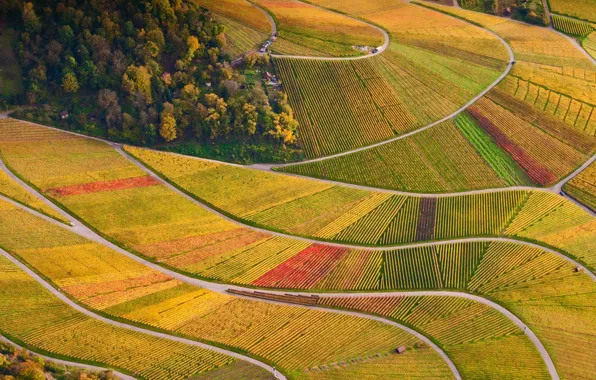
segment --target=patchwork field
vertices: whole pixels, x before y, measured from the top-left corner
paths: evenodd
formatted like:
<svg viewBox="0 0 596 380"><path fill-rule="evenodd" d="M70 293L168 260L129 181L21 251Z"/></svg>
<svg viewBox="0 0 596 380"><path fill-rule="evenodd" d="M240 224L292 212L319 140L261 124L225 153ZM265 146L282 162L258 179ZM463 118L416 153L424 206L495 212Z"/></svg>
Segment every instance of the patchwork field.
<svg viewBox="0 0 596 380"><path fill-rule="evenodd" d="M507 191L458 196L421 198L336 186L306 179L290 177L159 152L127 147L126 150L177 185L200 200L244 222L279 231L325 240L364 245L392 245L437 239L450 239L474 236L504 236L539 242L556 248L582 261L593 268L596 263L592 238L595 226L593 217L579 207L557 195L541 191ZM259 205L247 209L243 205Z"/></svg>
<svg viewBox="0 0 596 380"><path fill-rule="evenodd" d="M231 357L193 346L117 327L98 321L71 308L62 302L7 259L0 256L0 332L7 337L33 349L50 355L81 362L112 367L145 379L184 379L197 375L209 379L209 372L216 370L219 376L228 376L240 369L253 379L274 379L271 374L256 366L235 360Z"/></svg>
<svg viewBox="0 0 596 380"><path fill-rule="evenodd" d="M339 314L249 300L216 293L190 285L153 270L101 245L90 242L64 229L40 220L26 212L0 202L0 245L25 262L73 298L89 307L134 323L156 328L190 338L225 345L271 362L288 373L303 372L303 377L316 367L356 358L373 361L380 357L399 364L401 358L390 358L395 347L403 345L410 349L409 355L421 354L429 364L429 353L415 349L420 345L419 340L403 330L375 321ZM436 353L435 362L429 369L414 367L409 368L413 375L424 377L429 374L447 377L450 373Z"/></svg>
<svg viewBox="0 0 596 380"><path fill-rule="evenodd" d="M302 146L308 158L329 155L382 141L428 124L454 112L498 77L508 62L507 51L495 37L483 30L462 21L418 7L396 2L391 9L364 13L363 18L388 30L392 37L389 48L380 55L367 60L330 62L311 60L275 59L279 74L300 123L299 132Z"/></svg>

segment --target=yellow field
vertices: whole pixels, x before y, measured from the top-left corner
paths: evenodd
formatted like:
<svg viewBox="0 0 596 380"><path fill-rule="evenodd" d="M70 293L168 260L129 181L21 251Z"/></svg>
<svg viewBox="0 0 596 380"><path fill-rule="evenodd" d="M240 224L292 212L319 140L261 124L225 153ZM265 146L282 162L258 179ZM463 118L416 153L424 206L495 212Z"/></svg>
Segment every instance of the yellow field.
<svg viewBox="0 0 596 380"><path fill-rule="evenodd" d="M197 3L213 12L235 20L241 23L245 24L262 32L267 33L271 33L271 25L264 13L249 2L245 0L197 0Z"/></svg>
<svg viewBox="0 0 596 380"><path fill-rule="evenodd" d="M69 222L64 217L33 195L31 194L17 182L8 176L5 172L0 170L0 194L20 203L54 218L65 223Z"/></svg>
<svg viewBox="0 0 596 380"><path fill-rule="evenodd" d="M97 244L88 242L66 230L50 224L0 201L0 245L23 260L74 298L90 307L130 321L156 327L192 338L221 344L243 350L273 362L280 368L296 373L323 365L350 359L389 354L393 348L403 345L411 349L419 342L417 338L399 329L376 321L296 307L278 305L238 298L188 285L163 274L149 269L131 259ZM445 373L445 363L435 353L435 362L432 366L439 373ZM414 349L409 355L418 355ZM421 374L427 369L419 368Z"/></svg>
<svg viewBox="0 0 596 380"><path fill-rule="evenodd" d="M549 4L552 12L563 14L573 17L594 22L596 22L595 6L596 5L593 0L549 0Z"/></svg>
<svg viewBox="0 0 596 380"><path fill-rule="evenodd" d="M255 0L255 4L265 8L274 15L278 29L279 39L314 50L329 56L342 56L359 55L360 53L351 47L359 45L373 47L380 46L383 42L383 36L379 31L360 21L355 20L335 12L328 11L296 0ZM276 42L271 48L280 53L285 54L284 47Z"/></svg>

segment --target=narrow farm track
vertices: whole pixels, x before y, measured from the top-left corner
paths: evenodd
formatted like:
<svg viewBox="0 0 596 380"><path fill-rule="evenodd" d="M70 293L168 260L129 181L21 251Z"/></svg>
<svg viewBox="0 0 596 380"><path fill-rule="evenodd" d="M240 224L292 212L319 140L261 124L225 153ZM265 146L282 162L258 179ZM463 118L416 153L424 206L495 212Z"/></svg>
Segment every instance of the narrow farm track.
<svg viewBox="0 0 596 380"><path fill-rule="evenodd" d="M36 352L32 350L28 350L34 353L34 356L40 357L48 361L58 364L70 367L75 367L90 371L101 372L109 370L117 377L123 380L136 380L136 378L108 368L99 367L80 363L63 360L41 354ZM0 334L0 340L10 344L20 350L25 348L5 337Z"/></svg>
<svg viewBox="0 0 596 380"><path fill-rule="evenodd" d="M1 196L1 199L61 227L74 232L88 239L104 245L152 269L159 271L188 284L196 286L220 293L227 294L229 290L251 292L255 289L245 287L216 283L189 277L146 260L125 250L102 238L82 225L74 227L68 227L46 216ZM413 291L410 292L325 293L325 296L338 297L348 297L367 296L371 297L394 296L444 296L459 297L477 301L493 308L501 313L526 332L529 338L536 347L544 361L550 374L553 379L559 379L553 362L545 348L535 334L518 318L512 313L503 307L482 297L462 292L442 291ZM456 379L461 379L459 372L454 364L444 351L423 335L405 326L390 320L361 313L310 306L300 306L315 309L319 309L335 313L365 318L388 324L397 327L414 335L428 344L444 359L452 371ZM76 305L76 310L85 310L85 314L95 317L96 314L73 302L19 261L6 252L0 249L0 254L7 257L62 300L68 300L68 305ZM275 291L267 289L268 294L285 294L310 296L319 294L315 293L288 291ZM292 303L267 300L260 300L264 302L296 306ZM110 321L119 326L129 326L98 316L101 321ZM153 331L132 327L133 330L142 332L153 333ZM261 362L250 362L267 369L271 368ZM151 335L161 337L170 335L155 333ZM596 277L587 270L586 272L596 281ZM201 344L201 347L211 348L211 346ZM182 342L188 341L180 338ZM222 353L228 353L224 349Z"/></svg>
<svg viewBox="0 0 596 380"><path fill-rule="evenodd" d="M160 338L178 342L198 347L242 360L258 366L274 374L274 368L253 358L231 351L192 340L179 337L141 328L107 318L99 315L81 306L73 301L51 285L23 263L15 258L7 252L0 248L0 255L5 257L34 279L55 296L72 308L81 313L102 322L118 327ZM285 376L276 370L277 379L288 380Z"/></svg>

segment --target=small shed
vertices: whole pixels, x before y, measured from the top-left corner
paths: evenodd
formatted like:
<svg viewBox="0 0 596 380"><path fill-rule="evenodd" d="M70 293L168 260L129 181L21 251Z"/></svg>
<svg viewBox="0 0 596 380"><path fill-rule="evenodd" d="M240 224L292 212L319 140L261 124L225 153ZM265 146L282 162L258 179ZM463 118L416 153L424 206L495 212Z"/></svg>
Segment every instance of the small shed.
<svg viewBox="0 0 596 380"><path fill-rule="evenodd" d="M400 346L396 348L395 351L397 354L401 354L405 352L406 350L405 346Z"/></svg>

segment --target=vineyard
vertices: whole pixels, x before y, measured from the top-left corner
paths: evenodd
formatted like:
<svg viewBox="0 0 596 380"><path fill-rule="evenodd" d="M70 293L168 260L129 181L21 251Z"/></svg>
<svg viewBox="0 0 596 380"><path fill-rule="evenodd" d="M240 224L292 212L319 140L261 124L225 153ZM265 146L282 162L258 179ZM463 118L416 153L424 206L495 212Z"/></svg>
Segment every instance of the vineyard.
<svg viewBox="0 0 596 380"><path fill-rule="evenodd" d="M596 210L596 163L593 163L585 169L578 175L575 177L564 186L564 191L594 210Z"/></svg>
<svg viewBox="0 0 596 380"><path fill-rule="evenodd" d="M30 193L17 182L8 176L4 171L0 170L0 195L4 196L17 202L25 205L53 218L63 222L67 222L61 215Z"/></svg>
<svg viewBox="0 0 596 380"><path fill-rule="evenodd" d="M200 348L113 326L96 320L72 309L58 299L4 257L0 257L0 332L33 348L60 357L64 357L77 361L113 367L146 379L183 379L216 369L223 374L234 372L239 363L230 357ZM274 377L258 367L244 365L244 369L257 379L269 379Z"/></svg>
<svg viewBox="0 0 596 380"><path fill-rule="evenodd" d="M375 143L424 126L453 112L496 78L507 60L507 54L501 43L491 35L473 26L418 7L403 5L391 10L365 14L364 18L389 30L395 39L381 55L366 60L350 61L335 61L299 60L287 58L275 58L275 65L300 123L299 130L301 144L308 158L332 154ZM414 26L415 22L428 23L425 29L431 34L419 34ZM395 23L395 19L412 21L406 24Z"/></svg>
<svg viewBox="0 0 596 380"><path fill-rule="evenodd" d="M355 56L363 54L352 46L363 46L376 47L383 44L383 36L378 30L364 23L337 13L324 10L296 0L255 0L254 3L266 9L275 19L278 29L279 37L272 47L275 52L282 54L296 54L295 46L318 52L315 56L321 55L326 56ZM289 45L290 49L286 50Z"/></svg>
<svg viewBox="0 0 596 380"><path fill-rule="evenodd" d="M159 272L153 271L135 261L95 243L91 243L63 229L42 221L23 211L3 205L0 214L3 228L0 232L0 243L75 299L90 307L132 322L173 332L191 338L222 344L244 350L273 362L290 371L299 371L357 357L363 358L389 354L392 348L402 345L412 348L418 345L417 339L406 332L378 322L355 317L243 299L216 293L183 283ZM361 333L366 330L366 337Z"/></svg>
<svg viewBox="0 0 596 380"><path fill-rule="evenodd" d="M233 58L238 57L248 52L256 50L260 47L263 42L267 39L268 35L259 30L243 24L235 20L216 14L215 19L226 27L227 44L224 48L224 52L228 54Z"/></svg>
<svg viewBox="0 0 596 380"><path fill-rule="evenodd" d="M500 313L489 306L473 301L456 297L434 296L391 296L369 297L364 296L303 298L289 295L276 295L260 292L259 298L340 309L354 310L385 317L414 327L440 344L460 368L464 377L471 378L499 379L504 378L549 378L537 352L527 338L523 336L522 330ZM509 365L502 370L489 371L485 369L499 367L495 361L507 358ZM473 363L469 361L471 357L475 357ZM494 355L498 351L498 358Z"/></svg>
<svg viewBox="0 0 596 380"><path fill-rule="evenodd" d="M591 33L595 28L589 23L578 20L556 15L552 15L552 19L553 27L557 30L569 35L578 36L585 36Z"/></svg>
<svg viewBox="0 0 596 380"><path fill-rule="evenodd" d="M513 161L499 151L498 147L488 139L477 132L474 123L464 114L413 136L352 154L315 162L284 167L279 170L285 172L375 187L409 191L435 193L473 189L496 188L512 185L530 184L530 182Z"/></svg>
<svg viewBox="0 0 596 380"><path fill-rule="evenodd" d="M583 20L587 20L592 22L596 22L596 15L594 15L594 4L589 0L549 0L549 4L552 11L558 13Z"/></svg>
<svg viewBox="0 0 596 380"><path fill-rule="evenodd" d="M265 14L262 12L248 1L244 0L198 0L198 3L216 14L218 14L263 33L269 34L271 31L271 26Z"/></svg>
<svg viewBox="0 0 596 380"><path fill-rule="evenodd" d="M274 230L326 240L365 245L391 245L436 239L449 239L473 236L495 236L516 237L545 243L558 248L592 266L596 261L593 251L594 247L591 237L595 227L590 215L560 196L541 191L511 191L436 198L436 204L430 208L421 202L426 198L410 197L324 184L317 181L258 171L142 149L127 147L128 152L200 200L228 213L239 220ZM265 207L255 206L252 213L244 205L257 204L261 198ZM513 162L499 155L499 159L511 168ZM525 178L519 169L512 172L520 178ZM469 123L470 118L461 118L462 122Z"/></svg>
<svg viewBox="0 0 596 380"><path fill-rule="evenodd" d="M212 13L190 9L184 2L166 0L103 15L101 19L82 17L68 4L54 12L28 3L14 13L24 21L13 47L30 72L19 113L0 112L0 158L7 169L0 171L0 336L42 355L113 370L140 380L190 379L225 380L572 379L593 379L596 373L596 217L596 65L595 0L554 0L518 3L476 2L478 12L467 11L452 1L347 0L197 0ZM18 351L0 355L0 379L43 379ZM265 155L272 159L247 166L165 152L179 147L181 151ZM61 128L110 137L108 142L19 120L48 111L42 118ZM38 45L49 18L59 17L57 34L47 47ZM553 27L543 28L517 20L539 18L548 5ZM241 57L260 48L268 40L266 56L255 65ZM38 92L39 76L52 81L63 75L62 85ZM61 380L109 380L119 377L69 374ZM78 101L90 86L103 91L98 100ZM144 147L123 145L124 138L142 133ZM70 42L68 27L95 31ZM3 15L12 14L12 4L0 7L0 34L4 33ZM306 162L280 163L288 150ZM256 151L278 138L279 152ZM486 15L487 9L511 12L510 18ZM66 114L49 111L61 96ZM81 91L73 90L67 74L81 79ZM191 76L198 89L193 95L184 85ZM56 70L56 61L70 61L67 71ZM92 52L73 48L83 43L99 48ZM112 24L123 27L123 33L112 35ZM246 134L246 144L236 142L237 133ZM251 86L257 76L265 78L262 86ZM93 68L102 80L92 85ZM19 369L4 359L20 359ZM111 18L130 15L131 22Z"/></svg>

